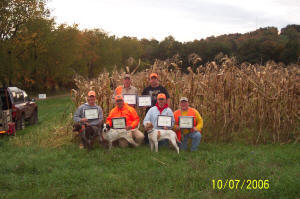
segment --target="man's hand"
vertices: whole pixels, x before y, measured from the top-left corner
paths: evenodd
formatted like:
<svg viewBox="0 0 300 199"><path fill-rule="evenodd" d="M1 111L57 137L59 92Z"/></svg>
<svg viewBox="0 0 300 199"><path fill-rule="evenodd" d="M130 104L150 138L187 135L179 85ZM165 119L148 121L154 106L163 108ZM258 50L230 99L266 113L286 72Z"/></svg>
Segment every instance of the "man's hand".
<svg viewBox="0 0 300 199"><path fill-rule="evenodd" d="M88 121L88 119L86 118L81 118L80 121L82 123L87 123Z"/></svg>
<svg viewBox="0 0 300 199"><path fill-rule="evenodd" d="M127 126L125 127L127 131L131 130L133 128L131 126Z"/></svg>
<svg viewBox="0 0 300 199"><path fill-rule="evenodd" d="M191 134L193 132L195 132L199 130L195 127L194 126L191 130Z"/></svg>

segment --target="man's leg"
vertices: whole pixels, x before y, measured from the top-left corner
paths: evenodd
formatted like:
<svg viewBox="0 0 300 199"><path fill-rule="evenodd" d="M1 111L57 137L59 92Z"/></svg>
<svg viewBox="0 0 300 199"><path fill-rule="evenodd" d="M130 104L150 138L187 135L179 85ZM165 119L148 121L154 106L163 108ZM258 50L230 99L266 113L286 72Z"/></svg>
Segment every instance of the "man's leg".
<svg viewBox="0 0 300 199"><path fill-rule="evenodd" d="M190 134L189 137L192 138L192 142L191 151L196 151L200 143L201 138L202 136L200 132L196 131L194 132L188 134Z"/></svg>
<svg viewBox="0 0 300 199"><path fill-rule="evenodd" d="M187 145L189 136L187 135L189 134L183 135L185 134L182 134L181 141L181 145L180 146L182 150L187 150Z"/></svg>
<svg viewBox="0 0 300 199"><path fill-rule="evenodd" d="M132 130L132 134L134 139L138 145L141 145L144 141L144 134L137 129L133 129L135 130Z"/></svg>
<svg viewBox="0 0 300 199"><path fill-rule="evenodd" d="M120 138L118 141L119 146L122 148L124 148L128 147L129 144L127 140L123 138Z"/></svg>

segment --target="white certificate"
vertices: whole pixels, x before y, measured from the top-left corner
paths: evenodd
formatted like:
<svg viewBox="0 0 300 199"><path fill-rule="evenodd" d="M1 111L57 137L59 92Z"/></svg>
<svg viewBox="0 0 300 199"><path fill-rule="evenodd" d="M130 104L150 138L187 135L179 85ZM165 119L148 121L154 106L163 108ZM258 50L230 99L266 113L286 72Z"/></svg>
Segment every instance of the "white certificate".
<svg viewBox="0 0 300 199"><path fill-rule="evenodd" d="M124 94L123 96L125 104L126 103L132 105L136 105L136 95L132 94Z"/></svg>
<svg viewBox="0 0 300 199"><path fill-rule="evenodd" d="M144 96L139 96L138 99L138 106L141 107L150 107L152 105L151 96L146 95Z"/></svg>
<svg viewBox="0 0 300 199"><path fill-rule="evenodd" d="M159 127L170 127L168 128L172 127L172 118L171 116L159 115L158 114L157 125Z"/></svg>
<svg viewBox="0 0 300 199"><path fill-rule="evenodd" d="M180 116L179 119L179 128L186 129L190 129L194 127L194 117L190 116Z"/></svg>
<svg viewBox="0 0 300 199"><path fill-rule="evenodd" d="M98 114L99 116L98 111L98 109L96 108L92 108L88 109L85 109L84 112L84 117L88 119L88 120L93 119L97 119L99 118Z"/></svg>
<svg viewBox="0 0 300 199"><path fill-rule="evenodd" d="M112 128L115 129L125 129L126 127L126 118L124 117L120 117L116 118L112 118Z"/></svg>

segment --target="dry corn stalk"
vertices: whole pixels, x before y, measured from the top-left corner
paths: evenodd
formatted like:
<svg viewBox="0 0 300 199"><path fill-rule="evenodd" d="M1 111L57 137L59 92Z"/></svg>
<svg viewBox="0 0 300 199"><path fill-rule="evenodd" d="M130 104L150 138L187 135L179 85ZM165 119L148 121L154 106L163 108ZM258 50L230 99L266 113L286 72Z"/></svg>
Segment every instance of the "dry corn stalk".
<svg viewBox="0 0 300 199"><path fill-rule="evenodd" d="M182 62L178 57L162 61L157 59L151 68L135 73L132 77L132 84L139 89L139 95L145 87L148 86L148 77L151 72L158 73L161 85L166 87L170 95L172 103L171 107L174 111L179 108L179 97L184 96L189 97L190 105L198 110L204 118L204 139L208 140L219 140L226 141L231 140L235 137L240 137L253 143L282 142L288 142L299 137L299 132L300 102L299 98L300 92L300 72L299 65L291 65L285 68L282 67L273 62L267 63L266 66L254 65L246 63L237 66L235 59L231 59L226 56L220 60L222 61L219 65L215 62L210 62L203 66L195 67L196 61L200 61L200 57L193 55L190 61L193 65L195 73L192 68L188 68L188 73L183 73L180 68ZM105 117L113 107L112 96L114 90L117 86L122 84L122 77L125 72L115 70L110 74L106 72L99 74L98 78L90 80L77 76L75 80L78 89L73 91L73 97L76 107L85 102L85 97L88 91L92 89L96 91L97 95L97 103L103 108ZM137 109L142 121L144 117L144 110Z"/></svg>

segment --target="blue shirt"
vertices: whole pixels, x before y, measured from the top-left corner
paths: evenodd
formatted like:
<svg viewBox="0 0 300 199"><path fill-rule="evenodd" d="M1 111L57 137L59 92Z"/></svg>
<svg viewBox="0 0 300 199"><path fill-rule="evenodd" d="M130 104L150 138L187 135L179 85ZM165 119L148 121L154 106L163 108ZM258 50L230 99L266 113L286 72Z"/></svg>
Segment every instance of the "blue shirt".
<svg viewBox="0 0 300 199"><path fill-rule="evenodd" d="M172 128L173 126L175 121L174 119L174 115L172 110L168 107L163 110L161 114L157 107L158 106L153 106L155 107L150 108L146 115L144 119L143 124L145 127L146 123L147 123L151 122L154 127L154 129L163 129L159 127L157 125L158 114L159 115L172 116Z"/></svg>

